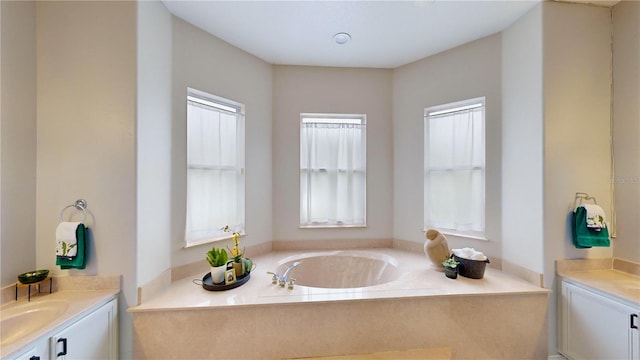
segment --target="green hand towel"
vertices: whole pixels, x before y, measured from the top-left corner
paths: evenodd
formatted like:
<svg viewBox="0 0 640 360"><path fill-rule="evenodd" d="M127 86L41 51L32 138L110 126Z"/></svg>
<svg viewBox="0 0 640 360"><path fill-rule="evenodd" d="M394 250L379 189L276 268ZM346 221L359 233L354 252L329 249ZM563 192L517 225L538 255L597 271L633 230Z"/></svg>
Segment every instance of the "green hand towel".
<svg viewBox="0 0 640 360"><path fill-rule="evenodd" d="M608 230L606 226L599 231L594 230L587 227L587 210L583 207L578 207L573 214L572 219L572 227L573 243L576 248L581 249L596 247L609 247L610 243Z"/></svg>
<svg viewBox="0 0 640 360"><path fill-rule="evenodd" d="M77 255L71 259L63 257L56 257L56 265L58 265L63 269L85 269L86 265L85 256L86 228L84 224L79 224L76 230L76 236L78 249L77 251Z"/></svg>

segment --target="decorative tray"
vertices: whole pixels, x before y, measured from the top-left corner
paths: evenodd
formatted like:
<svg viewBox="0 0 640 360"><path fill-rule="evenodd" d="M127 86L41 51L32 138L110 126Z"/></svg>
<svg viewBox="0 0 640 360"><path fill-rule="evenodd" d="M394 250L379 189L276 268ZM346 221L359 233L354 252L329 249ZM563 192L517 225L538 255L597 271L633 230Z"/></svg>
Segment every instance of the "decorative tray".
<svg viewBox="0 0 640 360"><path fill-rule="evenodd" d="M250 273L243 274L242 276L238 277L234 283L230 284L214 284L211 277L211 273L209 271L202 279L202 286L205 290L214 291L223 291L232 289L240 286L246 283L250 278Z"/></svg>

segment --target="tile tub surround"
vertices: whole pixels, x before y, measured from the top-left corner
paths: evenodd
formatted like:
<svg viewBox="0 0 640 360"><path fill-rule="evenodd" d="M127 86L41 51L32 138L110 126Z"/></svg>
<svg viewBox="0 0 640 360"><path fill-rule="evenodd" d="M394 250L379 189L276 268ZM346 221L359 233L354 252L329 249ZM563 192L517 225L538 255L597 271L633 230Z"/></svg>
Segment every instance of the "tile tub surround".
<svg viewBox="0 0 640 360"><path fill-rule="evenodd" d="M297 286L291 291L271 285L271 276L265 273L276 269L281 259L300 253L291 251L275 252L253 257L257 266L246 285L224 292L210 292L193 283L192 279L202 279L204 273L176 281L156 296L129 310L133 316L135 358L284 358L339 355L443 347L453 348L453 358L482 358L503 359L547 358L547 304L549 291L494 269L487 268L484 279L477 280L460 277L456 280L447 279L443 274L432 269L425 255L390 249L369 249L362 251L384 253L397 259L402 273L398 280L372 287L351 289L323 289Z"/></svg>

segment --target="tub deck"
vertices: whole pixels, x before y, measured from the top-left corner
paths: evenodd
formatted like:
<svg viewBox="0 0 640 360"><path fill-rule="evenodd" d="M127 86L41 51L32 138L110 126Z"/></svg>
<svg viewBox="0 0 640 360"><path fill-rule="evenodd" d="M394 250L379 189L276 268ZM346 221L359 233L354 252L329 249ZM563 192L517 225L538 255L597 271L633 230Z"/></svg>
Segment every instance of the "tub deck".
<svg viewBox="0 0 640 360"><path fill-rule="evenodd" d="M547 358L547 306L549 290L538 287L495 269L487 268L483 280L458 277L455 281L434 270L425 256L393 249L367 249L366 252L381 252L396 258L400 267L400 278L391 282L366 288L344 289L326 289L297 286L291 291L271 284L271 276L265 273L278 268L279 260L300 252L275 252L255 257L256 269L252 272L250 281L238 288L221 292L206 291L191 280L203 278L203 273L174 282L160 294L128 310L133 314L135 358L297 358L436 348L452 348L452 359L467 358L518 359Z"/></svg>
<svg viewBox="0 0 640 360"><path fill-rule="evenodd" d="M375 254L380 253L392 256L398 261L400 272L399 279L384 284L363 288L333 289L305 287L296 285L292 291L273 285L267 271L277 271L280 260L301 253L297 251L289 251L273 252L253 258L256 267L247 283L238 288L227 291L207 291L192 281L204 278L205 273L200 273L174 282L163 292L151 299L129 309L130 312L177 310L192 310L205 308L249 306L290 303L308 303L359 300L407 298L415 297L500 295L519 294L548 294L548 290L533 285L501 271L487 267L484 279L471 279L459 276L454 280L446 278L443 273L433 269L425 255L392 249L366 249L357 251ZM328 273L323 276L337 276L341 275Z"/></svg>

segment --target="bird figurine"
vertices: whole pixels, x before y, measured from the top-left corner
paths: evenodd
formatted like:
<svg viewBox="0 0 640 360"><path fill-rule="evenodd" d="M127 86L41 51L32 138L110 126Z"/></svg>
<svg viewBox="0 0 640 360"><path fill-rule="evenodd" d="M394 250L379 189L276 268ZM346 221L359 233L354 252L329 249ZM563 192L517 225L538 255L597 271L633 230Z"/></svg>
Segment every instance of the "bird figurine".
<svg viewBox="0 0 640 360"><path fill-rule="evenodd" d="M433 229L426 230L425 236L426 240L424 246L424 251L427 256L436 268L436 269L444 271L444 267L442 264L442 262L450 257L450 251L447 242L446 238L443 234L438 231Z"/></svg>

